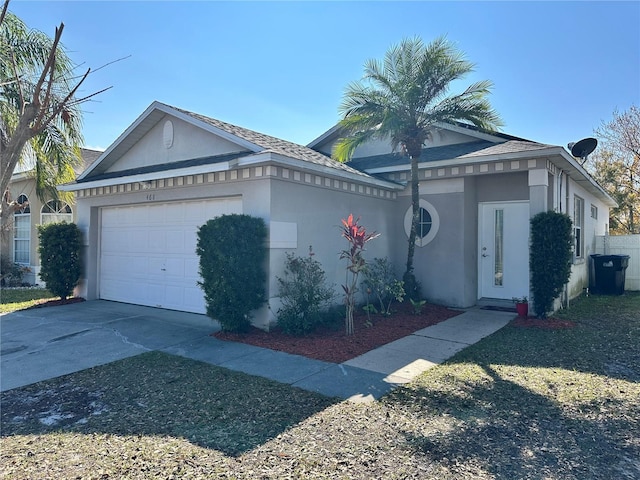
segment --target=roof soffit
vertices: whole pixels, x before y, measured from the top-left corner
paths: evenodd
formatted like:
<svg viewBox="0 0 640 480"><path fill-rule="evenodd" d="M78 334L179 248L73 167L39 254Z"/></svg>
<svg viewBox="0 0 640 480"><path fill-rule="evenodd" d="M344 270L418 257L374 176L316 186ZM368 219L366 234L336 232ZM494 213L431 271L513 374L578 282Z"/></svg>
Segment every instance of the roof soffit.
<svg viewBox="0 0 640 480"><path fill-rule="evenodd" d="M304 172L392 190L400 190L405 187L398 183L357 171L341 171L331 167L302 160L277 153L265 151L252 154L239 153L179 162L175 165L157 165L151 168L132 169L128 171L108 173L79 180L59 187L62 191L76 191L88 188L102 187L127 183L149 181L187 175L193 175L226 171L260 165L277 165L284 168L296 169Z"/></svg>
<svg viewBox="0 0 640 480"><path fill-rule="evenodd" d="M569 175L571 179L611 207L617 205L610 195L601 187L576 159L569 154L563 147L538 144L539 148L532 150L524 150L515 152L480 155L466 156L419 163L420 170L452 166L461 166L467 164L485 163L494 162L542 158L547 160ZM366 172L373 175L378 174L405 171L409 170L409 162L398 165L367 169Z"/></svg>

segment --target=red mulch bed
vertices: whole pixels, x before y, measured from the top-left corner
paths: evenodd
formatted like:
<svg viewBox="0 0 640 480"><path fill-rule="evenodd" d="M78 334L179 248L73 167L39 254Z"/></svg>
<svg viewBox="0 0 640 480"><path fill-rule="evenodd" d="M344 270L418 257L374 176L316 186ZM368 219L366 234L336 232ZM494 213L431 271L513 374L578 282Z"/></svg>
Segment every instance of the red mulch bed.
<svg viewBox="0 0 640 480"><path fill-rule="evenodd" d="M346 336L344 328L334 329L322 328L306 336L298 337L286 335L277 327L268 332L252 327L248 333L236 333L220 332L212 334L219 339L238 342L304 356L333 363L341 363L421 329L438 323L461 313L441 306L427 304L419 315L414 314L410 304L401 304L396 306L392 315L387 317L371 315L372 326L366 327L367 315L358 313L354 318L354 335Z"/></svg>
<svg viewBox="0 0 640 480"><path fill-rule="evenodd" d="M553 317L544 319L529 317L526 318L522 317L518 317L510 323L512 325L518 327L550 329L563 329L572 328L576 326L575 322L553 318Z"/></svg>

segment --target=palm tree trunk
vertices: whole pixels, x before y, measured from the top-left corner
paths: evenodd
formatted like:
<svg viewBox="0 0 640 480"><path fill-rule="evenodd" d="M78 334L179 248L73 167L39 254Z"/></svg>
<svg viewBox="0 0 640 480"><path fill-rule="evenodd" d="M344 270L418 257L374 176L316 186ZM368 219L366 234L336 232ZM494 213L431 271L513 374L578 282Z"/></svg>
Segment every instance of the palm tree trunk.
<svg viewBox="0 0 640 480"><path fill-rule="evenodd" d="M411 190L412 212L412 219L408 243L408 249L406 266L406 270L403 277L407 294L412 300L420 300L416 280L413 271L413 262L415 250L415 244L417 236L417 228L419 221L419 187L418 164L419 156L414 156L410 155L411 175Z"/></svg>
<svg viewBox="0 0 640 480"><path fill-rule="evenodd" d="M418 163L416 158L410 156L411 172L411 191L412 213L412 219L409 238L408 252L406 266L406 274L413 274L413 260L415 249L415 243L417 235L417 227L419 220L419 190L418 167Z"/></svg>

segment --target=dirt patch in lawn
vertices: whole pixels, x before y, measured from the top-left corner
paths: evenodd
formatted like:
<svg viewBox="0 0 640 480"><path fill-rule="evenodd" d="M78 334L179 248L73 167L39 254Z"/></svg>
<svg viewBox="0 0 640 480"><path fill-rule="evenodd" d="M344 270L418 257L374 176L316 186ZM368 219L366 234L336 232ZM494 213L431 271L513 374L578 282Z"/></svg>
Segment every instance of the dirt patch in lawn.
<svg viewBox="0 0 640 480"><path fill-rule="evenodd" d="M512 320L511 325L518 327L538 328L545 329L564 329L576 327L576 323L572 321L555 318L548 318L544 319L528 317L518 317L513 322Z"/></svg>
<svg viewBox="0 0 640 480"><path fill-rule="evenodd" d="M391 316L371 315L371 326L366 325L368 319L366 314L357 314L354 319L355 334L351 336L346 335L342 326L338 325L333 328L324 327L306 336L298 337L285 334L277 327L268 332L252 327L249 332L240 334L236 333L220 332L213 335L219 339L238 342L304 356L333 363L341 363L356 357L380 346L411 334L416 331L435 324L462 313L441 306L428 304L423 307L421 314L414 314L411 304L401 304L396 306Z"/></svg>

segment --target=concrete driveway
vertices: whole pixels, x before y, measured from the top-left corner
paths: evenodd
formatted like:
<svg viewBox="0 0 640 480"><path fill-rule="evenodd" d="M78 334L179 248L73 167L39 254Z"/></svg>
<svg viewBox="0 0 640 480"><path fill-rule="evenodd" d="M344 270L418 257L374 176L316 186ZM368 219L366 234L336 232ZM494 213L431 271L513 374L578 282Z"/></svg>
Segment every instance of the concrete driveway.
<svg viewBox="0 0 640 480"><path fill-rule="evenodd" d="M153 350L163 350L206 337L220 329L219 324L206 316L99 300L61 306L24 310L0 316L0 391L7 390L103 364Z"/></svg>
<svg viewBox="0 0 640 480"><path fill-rule="evenodd" d="M335 364L236 342L224 342L210 335L221 327L206 316L99 300L68 305L20 311L0 316L0 392L155 350L266 378L307 390L355 401L370 401L380 397L397 386L408 382L427 369L441 363L459 351L500 329L514 317L513 313L491 312L473 308L457 316L380 347L342 364Z"/></svg>

